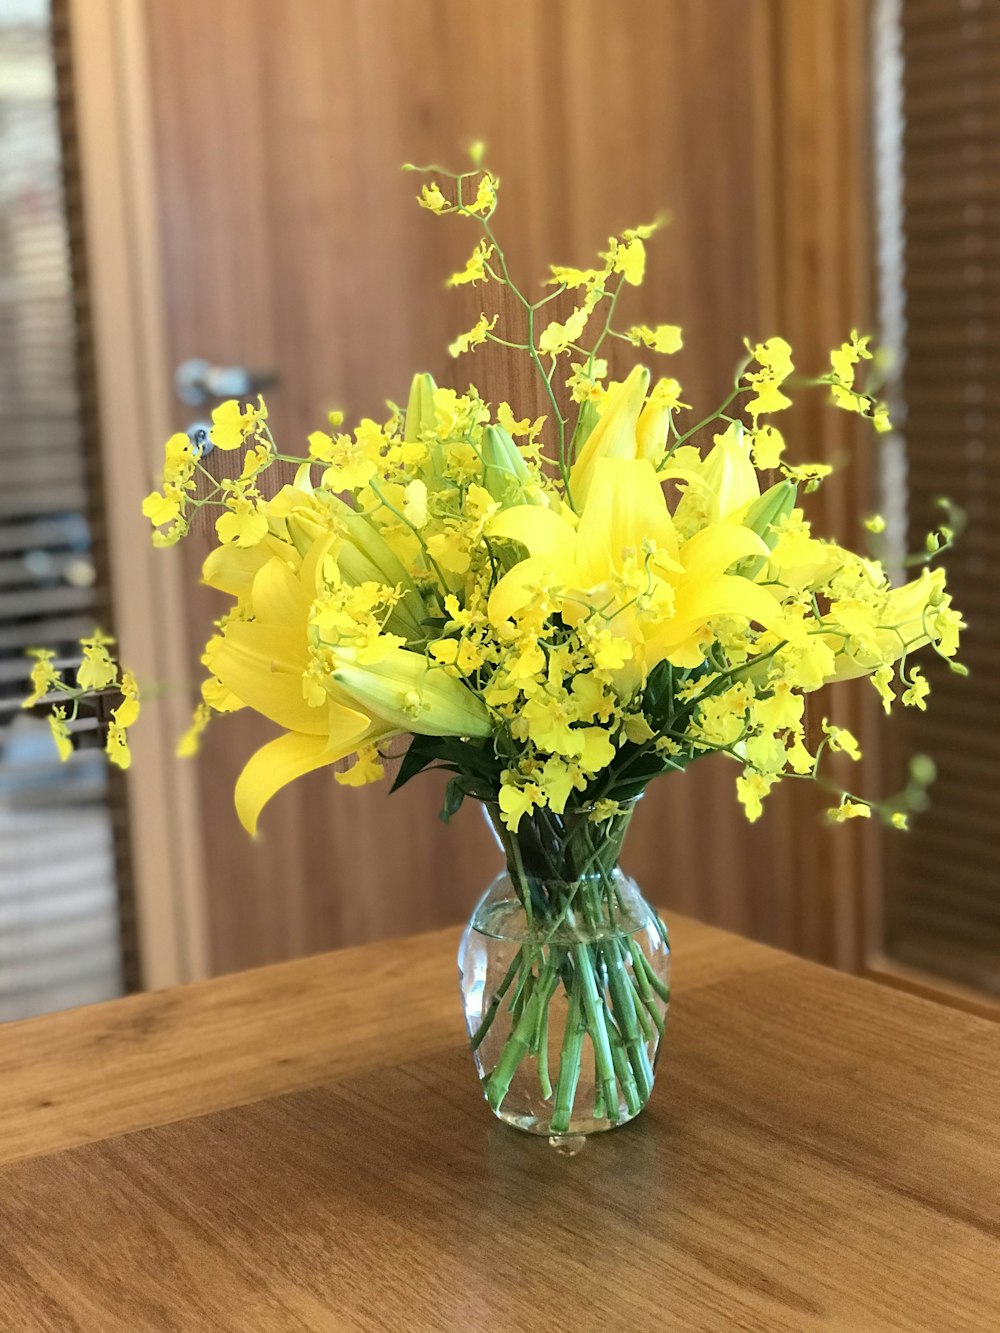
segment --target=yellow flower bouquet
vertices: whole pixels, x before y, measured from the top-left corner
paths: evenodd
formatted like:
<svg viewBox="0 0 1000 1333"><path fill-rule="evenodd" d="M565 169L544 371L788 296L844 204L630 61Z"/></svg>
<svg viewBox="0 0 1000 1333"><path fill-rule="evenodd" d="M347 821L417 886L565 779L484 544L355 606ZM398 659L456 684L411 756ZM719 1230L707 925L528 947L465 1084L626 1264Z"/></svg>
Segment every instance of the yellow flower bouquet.
<svg viewBox="0 0 1000 1333"><path fill-rule="evenodd" d="M409 737L393 788L429 768L448 771L445 818L469 796L485 804L508 864L478 907L464 938L460 960L467 1022L486 1097L503 1120L553 1136L607 1128L636 1116L649 1097L669 996L669 946L663 925L616 863L634 804L650 781L718 751L737 761L736 792L751 821L781 779L818 780L825 751L859 755L854 737L827 721L812 749L803 726L805 696L831 683L868 675L884 701L923 707L927 684L911 656L925 646L953 660L962 624L932 558L952 540L947 528L930 538L919 578L894 588L879 562L813 534L800 502L830 468L788 464L774 416L790 405L792 350L780 336L750 345L723 404L689 426L678 380L637 366L613 383L600 352L614 338L659 358L682 346L675 325L615 327L619 293L642 282L650 225L624 231L588 269L552 267L549 291L533 302L515 285L493 227L499 183L475 155L469 172L427 168L419 204L479 228L476 248L448 284L506 289L515 317L507 328L486 311L449 349L456 358L492 341L517 349L535 368L549 409L545 418L519 417L516 406L414 377L406 406L344 432L340 415L309 436L306 456L280 453L263 404L225 403L213 412L212 446L241 455L229 479L215 480L186 434L170 438L162 483L143 505L162 546L181 539L197 511L215 507L218 544L204 563L204 581L230 599L205 650L203 698L181 749L191 753L209 719L248 707L272 721L279 733L248 760L235 788L236 811L251 834L274 792L307 771L338 764L335 781L353 786L383 778L385 757ZM867 339L852 333L817 379L837 405L888 429L887 411L855 378L871 355ZM904 801L872 802L836 789L834 820L872 816L905 826ZM295 464L293 479L264 495L261 476L276 463Z"/></svg>

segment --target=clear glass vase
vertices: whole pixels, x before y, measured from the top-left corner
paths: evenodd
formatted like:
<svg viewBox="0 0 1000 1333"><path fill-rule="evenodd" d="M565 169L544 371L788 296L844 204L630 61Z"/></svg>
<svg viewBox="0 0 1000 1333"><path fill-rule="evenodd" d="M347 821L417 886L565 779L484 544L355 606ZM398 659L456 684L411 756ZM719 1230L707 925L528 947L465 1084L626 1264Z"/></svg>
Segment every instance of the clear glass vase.
<svg viewBox="0 0 1000 1333"><path fill-rule="evenodd" d="M498 1118L525 1131L552 1136L577 1136L612 1128L633 1119L644 1108L652 1089L669 1000L670 950L666 930L635 884L618 866L620 850L635 803L603 816L599 807L558 814L541 809L522 819L515 835L504 826L497 806L485 807L508 864L486 891L463 934L459 952L460 983L471 1046L487 1100Z"/></svg>

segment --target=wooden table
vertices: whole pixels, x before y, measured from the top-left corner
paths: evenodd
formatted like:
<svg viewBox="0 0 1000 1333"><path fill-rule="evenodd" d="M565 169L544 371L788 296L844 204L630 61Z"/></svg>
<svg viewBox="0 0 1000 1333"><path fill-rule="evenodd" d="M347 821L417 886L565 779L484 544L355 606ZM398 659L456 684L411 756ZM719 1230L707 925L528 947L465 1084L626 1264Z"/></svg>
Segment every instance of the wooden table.
<svg viewBox="0 0 1000 1333"><path fill-rule="evenodd" d="M592 1140L572 1158L496 1122L482 1101L464 1042L455 985L456 930L358 949L0 1027L0 1329L4 1332L145 1333L300 1333L304 1330L601 1330L715 1330L990 1333L1000 1329L1000 1029L988 1021L829 971L684 919L673 922L676 986L666 1052L651 1105L636 1123Z"/></svg>

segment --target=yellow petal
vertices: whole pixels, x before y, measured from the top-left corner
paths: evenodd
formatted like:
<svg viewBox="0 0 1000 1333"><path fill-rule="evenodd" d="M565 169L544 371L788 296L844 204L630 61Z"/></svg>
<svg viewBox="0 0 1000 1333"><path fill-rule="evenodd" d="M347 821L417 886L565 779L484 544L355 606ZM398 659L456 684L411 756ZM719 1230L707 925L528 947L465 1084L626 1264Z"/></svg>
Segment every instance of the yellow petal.
<svg viewBox="0 0 1000 1333"><path fill-rule="evenodd" d="M763 540L755 533L739 524L711 524L697 533L681 546L680 561L689 577L723 573L735 562L748 556L768 556L769 551Z"/></svg>
<svg viewBox="0 0 1000 1333"><path fill-rule="evenodd" d="M637 454L636 428L649 383L649 372L645 367L636 365L625 380L609 391L602 404L599 419L575 462L570 475L570 490L576 505L581 506L586 502L595 480L595 464L601 458L635 459Z"/></svg>
<svg viewBox="0 0 1000 1333"><path fill-rule="evenodd" d="M762 587L738 576L720 575L713 577L694 580L681 585L677 590L675 606L675 618L665 628L670 639L678 642L696 628L715 618L722 616L734 616L749 619L780 632L782 621L781 608L775 597Z"/></svg>
<svg viewBox="0 0 1000 1333"><path fill-rule="evenodd" d="M213 549L204 562L202 569L202 579L205 584L233 596L244 597L250 592L254 577L263 564L276 555L281 555L288 560L297 560L294 548L271 536L255 547L247 549L240 548L228 543Z"/></svg>
<svg viewBox="0 0 1000 1333"><path fill-rule="evenodd" d="M531 555L564 560L572 559L576 538L575 529L567 519L550 509L539 506L521 505L499 512L488 522L489 535L514 540L525 546Z"/></svg>
<svg viewBox="0 0 1000 1333"><path fill-rule="evenodd" d="M295 573L285 561L279 558L272 558L264 563L254 576L251 595L252 612L258 621L269 625L297 628L301 634L311 604L315 597L315 591L306 587L304 580Z"/></svg>
<svg viewBox="0 0 1000 1333"><path fill-rule="evenodd" d="M489 596L488 613L491 623L498 626L510 619L529 603L537 589L557 586L563 581L552 561L543 557L531 557L512 568L496 585Z"/></svg>
<svg viewBox="0 0 1000 1333"><path fill-rule="evenodd" d="M674 560L678 553L677 539L661 485L653 466L646 460L600 458L594 465L593 482L580 522L577 537L577 561L585 586L601 583L613 569L620 569L625 553L641 562L644 542L651 541Z"/></svg>
<svg viewBox="0 0 1000 1333"><path fill-rule="evenodd" d="M296 632L253 623L234 623L227 626L224 635L215 637L207 646L204 661L213 675L229 690L251 708L285 728L303 733L327 735L328 730L327 706L311 707L303 696L303 674L308 664L305 637Z"/></svg>
<svg viewBox="0 0 1000 1333"><path fill-rule="evenodd" d="M331 764L353 752L361 741L363 732L345 740L335 737L308 735L290 732L265 745L251 756L237 780L234 796L237 813L244 828L251 834L255 834L260 813L269 800L283 787L296 778L318 768Z"/></svg>

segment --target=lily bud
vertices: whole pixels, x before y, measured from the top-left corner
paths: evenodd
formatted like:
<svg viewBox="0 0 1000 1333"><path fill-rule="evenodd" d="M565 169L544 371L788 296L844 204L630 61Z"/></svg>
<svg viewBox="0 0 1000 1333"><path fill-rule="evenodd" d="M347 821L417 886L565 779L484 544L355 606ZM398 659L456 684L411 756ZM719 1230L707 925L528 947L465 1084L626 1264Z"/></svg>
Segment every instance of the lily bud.
<svg viewBox="0 0 1000 1333"><path fill-rule="evenodd" d="M657 469L666 452L667 438L671 408L667 404L662 393L658 395L654 389L641 411L636 428L637 456L647 460Z"/></svg>
<svg viewBox="0 0 1000 1333"><path fill-rule="evenodd" d="M300 556L305 556L314 543L330 533L329 527L323 524L321 518L305 506L301 506L286 513L284 521L287 534Z"/></svg>
<svg viewBox="0 0 1000 1333"><path fill-rule="evenodd" d="M599 458L635 459L637 455L636 427L650 381L649 370L642 366L635 366L624 381L609 390L600 408L598 421L591 432L573 466L570 477L570 486L575 506L579 509L585 502L592 479L594 465Z"/></svg>
<svg viewBox="0 0 1000 1333"><path fill-rule="evenodd" d="M430 374L419 373L413 376L405 418L403 439L407 442L418 441L422 432L434 428L436 421L433 396L437 386Z"/></svg>
<svg viewBox="0 0 1000 1333"><path fill-rule="evenodd" d="M369 581L403 589L403 595L394 607L386 623L386 628L411 640L423 640L428 633L422 623L426 613L422 599L405 567L370 520L337 497L328 497L328 501L346 531L337 553L338 564L346 582L356 586Z"/></svg>
<svg viewBox="0 0 1000 1333"><path fill-rule="evenodd" d="M376 663L362 667L345 660L333 670L333 680L346 695L395 727L419 734L444 736L485 737L491 734L492 726L488 711L478 696L440 666L430 666L422 655L398 647Z"/></svg>
<svg viewBox="0 0 1000 1333"><path fill-rule="evenodd" d="M494 500L519 501L523 483L529 479L529 470L512 437L502 426L489 425L485 429L482 446L482 455L485 466L484 486Z"/></svg>
<svg viewBox="0 0 1000 1333"><path fill-rule="evenodd" d="M599 410L597 405L593 400L588 398L580 404L577 420L570 443L569 456L574 459L579 457L581 450L593 431L599 419Z"/></svg>
<svg viewBox="0 0 1000 1333"><path fill-rule="evenodd" d="M742 525L761 537L769 551L773 551L778 539L777 525L793 511L798 490L792 481L783 480L770 488L749 506ZM733 571L751 580L758 574L766 562L766 556L748 558Z"/></svg>

